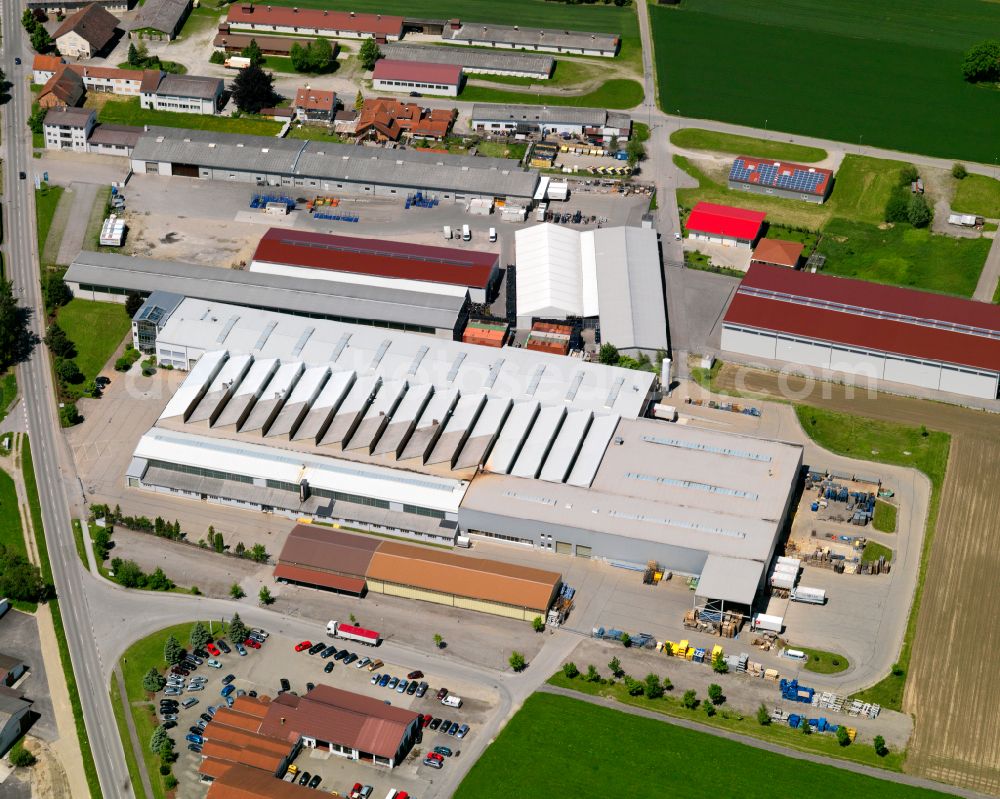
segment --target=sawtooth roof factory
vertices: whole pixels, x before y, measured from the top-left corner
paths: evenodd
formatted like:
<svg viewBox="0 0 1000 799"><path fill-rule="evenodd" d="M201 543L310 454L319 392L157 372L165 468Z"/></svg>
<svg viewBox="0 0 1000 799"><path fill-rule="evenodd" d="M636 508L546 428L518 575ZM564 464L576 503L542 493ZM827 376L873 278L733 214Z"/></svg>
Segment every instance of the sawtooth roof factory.
<svg viewBox="0 0 1000 799"><path fill-rule="evenodd" d="M351 146L336 143L181 129L158 128L139 137L130 159L134 173L183 176L275 187L292 187L372 197L393 197L417 191L445 200L462 201L478 197L532 200L539 182L538 172L525 170L515 160L406 150Z"/></svg>
<svg viewBox="0 0 1000 799"><path fill-rule="evenodd" d="M126 475L127 485L300 518L304 516L439 543L454 543L459 531L564 554L643 564L652 559L677 572L700 574L710 556L734 559L760 579L785 523L803 454L799 447L640 419L655 397L656 375L516 348L494 349L388 331L184 299L158 333L157 359L192 369L155 424L140 440Z"/></svg>

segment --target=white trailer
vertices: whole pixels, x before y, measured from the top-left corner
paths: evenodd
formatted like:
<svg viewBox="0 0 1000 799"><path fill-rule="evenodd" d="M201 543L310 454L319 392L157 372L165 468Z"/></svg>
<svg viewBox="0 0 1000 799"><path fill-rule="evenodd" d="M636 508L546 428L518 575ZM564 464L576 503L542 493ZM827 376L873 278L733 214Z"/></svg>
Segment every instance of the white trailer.
<svg viewBox="0 0 1000 799"><path fill-rule="evenodd" d="M569 186L568 181L551 181L548 187L547 194L547 200L564 201L568 199L569 195Z"/></svg>
<svg viewBox="0 0 1000 799"><path fill-rule="evenodd" d="M753 617L751 625L752 631L760 630L769 631L777 633L781 632L783 628L783 617L776 616L759 613Z"/></svg>
<svg viewBox="0 0 1000 799"><path fill-rule="evenodd" d="M653 407L653 414L655 418L673 422L677 421L678 413L675 406L657 403Z"/></svg>
<svg viewBox="0 0 1000 799"><path fill-rule="evenodd" d="M794 588L795 582L797 575L777 572L773 574L770 580L771 587L789 590Z"/></svg>
<svg viewBox="0 0 1000 799"><path fill-rule="evenodd" d="M795 588L791 591L790 598L793 601L822 605L826 603L826 595L825 590L801 586Z"/></svg>

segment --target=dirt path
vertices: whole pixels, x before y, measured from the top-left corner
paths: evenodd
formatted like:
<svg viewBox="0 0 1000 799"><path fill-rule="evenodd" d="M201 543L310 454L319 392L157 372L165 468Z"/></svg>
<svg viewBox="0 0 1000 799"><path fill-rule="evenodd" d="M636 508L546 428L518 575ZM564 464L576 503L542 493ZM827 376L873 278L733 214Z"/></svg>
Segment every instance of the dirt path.
<svg viewBox="0 0 1000 799"><path fill-rule="evenodd" d="M916 720L906 771L979 791L1000 795L1000 721L994 665L1000 657L1000 592L997 588L1000 565L1000 498L995 483L1000 454L1000 417L987 412L893 395L849 397L845 386L817 383L802 401L835 410L949 432L952 436L952 448L913 647L913 653L903 706ZM778 375L753 371L743 382L747 389L780 396ZM720 373L719 387L734 387L737 370L727 364ZM791 391L798 391L805 383L797 378L786 380Z"/></svg>

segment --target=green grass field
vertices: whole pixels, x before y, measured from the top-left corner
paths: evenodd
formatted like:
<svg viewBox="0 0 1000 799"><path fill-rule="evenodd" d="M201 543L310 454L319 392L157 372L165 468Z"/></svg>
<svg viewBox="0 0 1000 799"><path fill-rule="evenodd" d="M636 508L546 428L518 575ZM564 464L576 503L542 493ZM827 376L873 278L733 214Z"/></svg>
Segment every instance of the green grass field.
<svg viewBox="0 0 1000 799"><path fill-rule="evenodd" d="M0 422L6 417L12 404L17 396L17 382L16 375L12 370L0 376Z"/></svg>
<svg viewBox="0 0 1000 799"><path fill-rule="evenodd" d="M668 112L893 149L991 163L997 155L995 143L1000 133L1000 91L964 83L960 70L963 52L1000 27L1000 4L970 0L950 0L946 5L930 0L841 0L833 4L817 0L700 0L673 8L650 5L661 107Z"/></svg>
<svg viewBox="0 0 1000 799"><path fill-rule="evenodd" d="M955 212L973 214L991 218L1000 218L1000 181L981 175L969 175L958 183L951 207Z"/></svg>
<svg viewBox="0 0 1000 799"><path fill-rule="evenodd" d="M74 299L58 310L58 322L75 345L77 350L76 362L88 381L92 381L108 361L130 328L130 322L122 305Z"/></svg>
<svg viewBox="0 0 1000 799"><path fill-rule="evenodd" d="M50 186L43 184L35 193L38 246L39 253L44 251L45 245L55 212L64 189L59 186Z"/></svg>
<svg viewBox="0 0 1000 799"><path fill-rule="evenodd" d="M547 105L593 107L612 109L630 109L640 104L644 96L642 85L636 81L627 79L611 79L592 91L582 95L527 93L477 86L465 86L458 99L468 102L503 103L512 104L533 104L542 103Z"/></svg>
<svg viewBox="0 0 1000 799"><path fill-rule="evenodd" d="M896 506L881 500L877 500L872 523L875 530L882 532L892 533L896 532L897 526L897 510Z"/></svg>
<svg viewBox="0 0 1000 799"><path fill-rule="evenodd" d="M931 481L932 489L918 571L917 585L896 667L881 681L857 694L856 698L897 710L901 709L902 699L930 551L940 506L942 486L947 468L951 439L947 433L919 428L802 405L795 405L796 415L805 432L821 446L837 454L869 461L912 467L922 471Z"/></svg>
<svg viewBox="0 0 1000 799"><path fill-rule="evenodd" d="M841 672L847 669L850 665L847 658L838 654L800 646L796 647L805 653L808 658L804 666L805 670L817 673L828 674Z"/></svg>
<svg viewBox="0 0 1000 799"><path fill-rule="evenodd" d="M526 86L537 85L552 91L565 87L571 87L585 81L598 78L602 73L601 65L590 61L580 61L558 60L552 75L547 81L532 77L511 76L505 75L469 74L468 79L510 85Z"/></svg>
<svg viewBox="0 0 1000 799"><path fill-rule="evenodd" d="M773 158L792 162L811 163L821 161L829 154L823 149L783 142L773 141L694 128L683 128L674 132L670 138L671 143L679 147L763 158Z"/></svg>
<svg viewBox="0 0 1000 799"><path fill-rule="evenodd" d="M28 554L14 481L7 472L0 470L0 544L28 558ZM37 603L17 600L12 600L12 605L19 610L26 612L34 613L37 609Z"/></svg>
<svg viewBox="0 0 1000 799"><path fill-rule="evenodd" d="M881 799L913 799L945 796L939 793L864 776L848 771L761 750L703 732L691 730L561 696L533 694L470 771L455 794L456 799L505 799L512 796L594 797L601 796L641 797L661 792L662 785L681 786L706 796L772 799L776 796L808 795L813 799L840 799L844 797L877 796Z"/></svg>
<svg viewBox="0 0 1000 799"><path fill-rule="evenodd" d="M886 159L878 159L864 156L846 155L835 177L834 188L826 204L834 215L879 225L884 219L885 207L894 189L899 185L901 172L907 166L906 162Z"/></svg>
<svg viewBox="0 0 1000 799"><path fill-rule="evenodd" d="M824 228L820 251L828 257L823 271L832 274L969 297L973 294L991 244L989 239L962 239L934 234L926 229L915 229L906 224L885 229L841 219L832 219Z"/></svg>
<svg viewBox="0 0 1000 799"><path fill-rule="evenodd" d="M101 123L139 126L146 125L216 131L230 133L242 133L254 135L273 136L280 130L282 124L270 120L247 117L228 117L143 109L139 106L139 97L127 100L106 102L98 113Z"/></svg>
<svg viewBox="0 0 1000 799"><path fill-rule="evenodd" d="M861 562L866 563L877 561L884 556L886 562L892 562L893 551L889 548L874 541L868 541L862 551Z"/></svg>

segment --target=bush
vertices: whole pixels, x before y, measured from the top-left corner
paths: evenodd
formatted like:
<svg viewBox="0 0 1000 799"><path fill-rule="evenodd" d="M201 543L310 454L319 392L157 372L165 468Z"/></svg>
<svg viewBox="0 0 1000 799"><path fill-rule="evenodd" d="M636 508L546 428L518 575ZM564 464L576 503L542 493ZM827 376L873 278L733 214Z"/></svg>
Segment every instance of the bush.
<svg viewBox="0 0 1000 799"><path fill-rule="evenodd" d="M715 716L717 711L714 705L710 702L707 702L702 705L707 717L711 718Z"/></svg>
<svg viewBox="0 0 1000 799"><path fill-rule="evenodd" d="M883 736L878 735L874 738L873 745L876 754L880 757L885 757L889 751L885 743Z"/></svg>
<svg viewBox="0 0 1000 799"><path fill-rule="evenodd" d="M662 687L665 692L672 691L674 687L671 680L665 675L662 679Z"/></svg>
<svg viewBox="0 0 1000 799"><path fill-rule="evenodd" d="M707 693L710 700L713 705L722 705L725 701L725 697L722 688L717 684L713 683L709 685Z"/></svg>
<svg viewBox="0 0 1000 799"><path fill-rule="evenodd" d="M545 623L541 616L536 616L532 621L532 627L535 632L540 632L544 631L545 627Z"/></svg>
<svg viewBox="0 0 1000 799"><path fill-rule="evenodd" d="M692 710L697 708L699 701L697 698L696 691L692 690L687 690L682 697L681 703L684 708Z"/></svg>
<svg viewBox="0 0 1000 799"><path fill-rule="evenodd" d="M226 54L221 51L214 51L211 55L209 59L210 63L217 64L224 64L226 59Z"/></svg>
<svg viewBox="0 0 1000 799"><path fill-rule="evenodd" d="M568 662L563 665L562 670L565 677L569 679L574 679L579 675L579 671L575 663L572 662Z"/></svg>
<svg viewBox="0 0 1000 799"><path fill-rule="evenodd" d="M166 683L165 678L152 666L143 678L143 689L151 693L155 693L162 689Z"/></svg>
<svg viewBox="0 0 1000 799"><path fill-rule="evenodd" d="M845 725L842 724L838 726L836 734L838 742L841 747L846 747L851 743L850 736Z"/></svg>
<svg viewBox="0 0 1000 799"><path fill-rule="evenodd" d="M762 702L758 708L756 714L756 718L759 725L764 726L769 726L771 722L770 714L765 704Z"/></svg>
<svg viewBox="0 0 1000 799"><path fill-rule="evenodd" d="M923 228L929 225L933 216L932 212L924 196L919 194L913 194L909 199L907 210L907 220L914 228Z"/></svg>
<svg viewBox="0 0 1000 799"><path fill-rule="evenodd" d="M608 662L608 667L613 677L618 678L623 674L621 663L618 657L614 657Z"/></svg>
<svg viewBox="0 0 1000 799"><path fill-rule="evenodd" d="M664 688L661 683L659 677L653 673L649 673L645 679L645 695L650 699L657 699L663 696L664 692Z"/></svg>
<svg viewBox="0 0 1000 799"><path fill-rule="evenodd" d="M274 603L275 599L266 586L262 586L258 594L259 601L262 606L268 606Z"/></svg>
<svg viewBox="0 0 1000 799"><path fill-rule="evenodd" d="M239 584L234 582L230 587L229 593L232 598L237 600L242 598L246 596L246 595L242 588Z"/></svg>
<svg viewBox="0 0 1000 799"><path fill-rule="evenodd" d="M963 180L967 177L968 173L965 165L959 162L955 162L951 170L951 173L953 177L959 180Z"/></svg>
<svg viewBox="0 0 1000 799"><path fill-rule="evenodd" d="M159 772L162 776L166 776L171 774L172 768L169 764L165 763L161 763L159 767Z"/></svg>
<svg viewBox="0 0 1000 799"><path fill-rule="evenodd" d="M514 650L509 658L508 662L513 671L518 673L522 671L526 668L527 663L523 654Z"/></svg>
<svg viewBox="0 0 1000 799"><path fill-rule="evenodd" d="M164 780L164 785L167 790L171 790L177 787L178 783L178 779L172 774L168 774Z"/></svg>
<svg viewBox="0 0 1000 799"><path fill-rule="evenodd" d="M1000 80L1000 41L992 40L986 40L974 46L965 53L962 69L964 79L969 82L994 82Z"/></svg>
<svg viewBox="0 0 1000 799"><path fill-rule="evenodd" d="M640 696L644 694L645 690L645 684L635 679L627 675L623 679L623 683L630 696Z"/></svg>
<svg viewBox="0 0 1000 799"><path fill-rule="evenodd" d="M884 216L885 221L891 223L900 223L908 221L908 215L909 203L908 190L897 188L891 195L885 207Z"/></svg>
<svg viewBox="0 0 1000 799"><path fill-rule="evenodd" d="M35 764L37 760L34 754L23 747L23 742L19 741L14 744L9 753L10 763L16 767L29 767Z"/></svg>
<svg viewBox="0 0 1000 799"><path fill-rule="evenodd" d="M55 365L55 373L59 380L63 383L74 385L84 382L84 376L75 360L67 358L56 358Z"/></svg>
<svg viewBox="0 0 1000 799"><path fill-rule="evenodd" d="M588 682L597 683L601 681L601 677L596 667L592 664L588 665L587 673L584 679Z"/></svg>
<svg viewBox="0 0 1000 799"><path fill-rule="evenodd" d="M919 179L919 173L916 167L911 164L907 164L900 170L899 181L900 186L908 188L911 184Z"/></svg>
<svg viewBox="0 0 1000 799"><path fill-rule="evenodd" d="M64 402L59 409L60 423L62 427L71 427L82 422L83 418L74 402Z"/></svg>
<svg viewBox="0 0 1000 799"><path fill-rule="evenodd" d="M713 659L712 666L714 673L724 674L728 672L729 668L722 653L717 653Z"/></svg>

